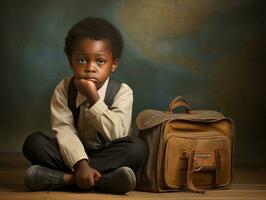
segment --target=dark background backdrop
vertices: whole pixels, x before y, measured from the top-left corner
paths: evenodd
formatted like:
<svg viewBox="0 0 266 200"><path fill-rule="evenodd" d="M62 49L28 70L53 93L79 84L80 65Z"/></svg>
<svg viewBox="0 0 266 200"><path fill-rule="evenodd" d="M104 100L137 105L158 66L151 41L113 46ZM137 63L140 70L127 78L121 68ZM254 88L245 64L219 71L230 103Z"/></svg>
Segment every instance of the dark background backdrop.
<svg viewBox="0 0 266 200"><path fill-rule="evenodd" d="M32 0L18 1L10 0L1 2L0 13L0 55L1 59L0 102L1 107L0 116L0 151L20 151L23 141L27 135L36 130L50 131L50 115L49 106L51 96L56 85L65 76L72 76L64 51L64 39L69 28L80 19L89 16L103 17L109 20L120 29L126 44L118 71L114 74L115 78L119 79L128 83L134 91L134 110L133 127L137 113L148 108L166 110L169 103L175 96L182 95L188 98L194 109L212 109L220 111L234 120L236 125L236 163L255 164L266 164L265 138L266 110L265 68L266 64L266 40L265 36L266 30L265 6L262 0L206 0L202 1L194 0L104 0L90 1L80 0L44 1Z"/></svg>

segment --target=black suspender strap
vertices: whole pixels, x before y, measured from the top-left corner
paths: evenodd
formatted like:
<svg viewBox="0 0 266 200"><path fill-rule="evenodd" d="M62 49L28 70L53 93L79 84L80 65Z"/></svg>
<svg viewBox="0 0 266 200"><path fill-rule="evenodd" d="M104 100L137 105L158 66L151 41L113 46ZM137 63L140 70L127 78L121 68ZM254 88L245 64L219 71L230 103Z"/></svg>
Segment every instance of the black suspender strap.
<svg viewBox="0 0 266 200"><path fill-rule="evenodd" d="M117 80L109 79L109 83L108 83L105 96L104 101L105 103L108 107L110 109L113 103L114 99L114 98L118 92L121 86L121 82L115 81Z"/></svg>
<svg viewBox="0 0 266 200"><path fill-rule="evenodd" d="M74 77L72 77L69 83L68 88L68 106L71 111L73 116L74 122L75 127L77 128L79 115L80 111L80 107L77 108L76 106L76 102L78 91L74 83ZM108 107L110 109L113 103L114 99L114 98L118 92L121 86L121 82L114 80L110 78L108 83L104 100L105 103ZM99 132L97 135L100 140L102 143L102 144L106 143L104 138Z"/></svg>
<svg viewBox="0 0 266 200"><path fill-rule="evenodd" d="M73 116L74 122L75 127L77 128L77 124L79 116L80 111L80 107L76 108L76 100L78 92L78 91L74 83L74 77L72 77L69 83L68 88L68 106L71 111Z"/></svg>

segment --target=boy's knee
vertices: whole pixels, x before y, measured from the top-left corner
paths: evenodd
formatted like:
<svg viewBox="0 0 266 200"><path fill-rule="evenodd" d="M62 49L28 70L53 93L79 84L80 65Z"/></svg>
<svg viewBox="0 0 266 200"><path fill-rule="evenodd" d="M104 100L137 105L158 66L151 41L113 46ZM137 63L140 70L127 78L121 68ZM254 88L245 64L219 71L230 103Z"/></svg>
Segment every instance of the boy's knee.
<svg viewBox="0 0 266 200"><path fill-rule="evenodd" d="M23 145L22 150L25 157L26 155L26 157L30 154L37 153L41 149L43 141L44 138L43 133L39 132L34 132L36 133L33 133L26 137L26 138Z"/></svg>
<svg viewBox="0 0 266 200"><path fill-rule="evenodd" d="M146 159L148 155L148 149L146 144L141 138L135 137L133 139L132 137L132 142L130 146L129 144L127 151L128 155L131 159L139 161L139 164L142 166L146 160Z"/></svg>

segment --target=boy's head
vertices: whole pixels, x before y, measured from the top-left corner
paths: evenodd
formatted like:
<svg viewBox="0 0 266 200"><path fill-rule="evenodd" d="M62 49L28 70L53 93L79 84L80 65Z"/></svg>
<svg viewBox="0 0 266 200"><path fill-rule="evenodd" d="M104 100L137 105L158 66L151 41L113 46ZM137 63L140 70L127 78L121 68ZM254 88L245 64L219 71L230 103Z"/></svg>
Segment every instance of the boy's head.
<svg viewBox="0 0 266 200"><path fill-rule="evenodd" d="M123 39L120 33L111 23L106 20L101 18L91 17L86 17L88 18L83 19L77 23L72 26L68 33L66 38L65 39L65 48L64 50L70 62L73 50L74 49L77 42L85 38L88 38L96 40L106 40L108 43L112 53L113 58L116 59L120 59L122 53L123 47Z"/></svg>
<svg viewBox="0 0 266 200"><path fill-rule="evenodd" d="M69 31L67 36L65 40L65 51L67 55L72 69L76 78L79 79L85 79L91 81L95 83L98 90L102 86L111 73L115 71L116 68L123 49L123 42L122 37L118 30L110 23L104 19L98 18L89 17L80 21L72 27Z"/></svg>

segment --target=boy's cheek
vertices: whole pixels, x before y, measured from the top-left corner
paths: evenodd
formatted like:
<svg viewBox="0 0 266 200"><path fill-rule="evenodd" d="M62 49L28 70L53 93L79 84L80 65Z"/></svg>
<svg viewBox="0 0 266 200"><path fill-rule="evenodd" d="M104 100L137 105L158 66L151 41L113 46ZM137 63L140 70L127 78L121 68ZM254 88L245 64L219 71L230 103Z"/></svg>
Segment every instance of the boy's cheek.
<svg viewBox="0 0 266 200"><path fill-rule="evenodd" d="M74 75L76 79L84 79L85 77L82 73L74 71Z"/></svg>

